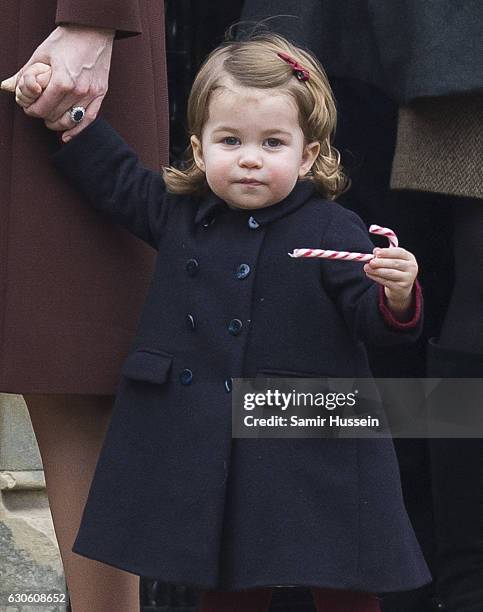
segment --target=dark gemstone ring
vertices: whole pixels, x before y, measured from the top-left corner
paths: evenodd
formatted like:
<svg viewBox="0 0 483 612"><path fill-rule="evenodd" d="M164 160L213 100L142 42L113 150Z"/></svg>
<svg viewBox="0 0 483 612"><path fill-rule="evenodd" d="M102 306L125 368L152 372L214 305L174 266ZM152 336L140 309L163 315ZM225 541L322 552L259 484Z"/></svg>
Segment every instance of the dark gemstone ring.
<svg viewBox="0 0 483 612"><path fill-rule="evenodd" d="M70 116L73 122L78 123L79 123L84 119L85 113L86 111L84 107L80 106L76 106L71 108L70 112Z"/></svg>

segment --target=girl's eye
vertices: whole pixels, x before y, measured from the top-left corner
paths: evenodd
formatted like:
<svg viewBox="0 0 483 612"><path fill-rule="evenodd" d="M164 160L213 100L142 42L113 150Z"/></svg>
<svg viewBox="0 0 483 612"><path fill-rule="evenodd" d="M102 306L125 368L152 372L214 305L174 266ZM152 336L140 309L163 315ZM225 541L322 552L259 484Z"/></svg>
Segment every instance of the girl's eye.
<svg viewBox="0 0 483 612"><path fill-rule="evenodd" d="M269 138L265 141L269 148L274 148L279 146L283 143L278 139L274 138Z"/></svg>
<svg viewBox="0 0 483 612"><path fill-rule="evenodd" d="M239 144L239 139L235 137L226 137L222 139L222 141L223 143L229 145L234 145Z"/></svg>

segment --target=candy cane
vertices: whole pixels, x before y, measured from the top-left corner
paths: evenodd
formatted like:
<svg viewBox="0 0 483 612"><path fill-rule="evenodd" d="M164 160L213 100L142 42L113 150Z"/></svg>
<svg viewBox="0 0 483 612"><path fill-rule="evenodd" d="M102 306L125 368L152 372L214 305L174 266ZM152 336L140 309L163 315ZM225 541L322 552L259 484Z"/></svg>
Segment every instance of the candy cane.
<svg viewBox="0 0 483 612"><path fill-rule="evenodd" d="M398 239L394 231L388 228L373 224L370 226L369 231L371 233L386 236L389 242L391 247L398 247Z"/></svg>
<svg viewBox="0 0 483 612"><path fill-rule="evenodd" d="M288 253L289 257L299 258L303 257L308 258L323 258L350 261L369 261L374 258L374 254L367 254L354 252L338 251L319 249L301 248L299 249L294 249L293 253ZM398 239L394 231L390 229L376 225L371 225L369 229L370 233L386 236L391 246L396 247L398 246Z"/></svg>

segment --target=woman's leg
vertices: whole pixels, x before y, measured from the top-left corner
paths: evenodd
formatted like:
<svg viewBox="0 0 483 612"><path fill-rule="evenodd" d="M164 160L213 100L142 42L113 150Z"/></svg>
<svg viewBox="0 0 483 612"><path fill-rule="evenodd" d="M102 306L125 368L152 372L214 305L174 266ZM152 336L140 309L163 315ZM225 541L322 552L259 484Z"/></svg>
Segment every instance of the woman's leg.
<svg viewBox="0 0 483 612"><path fill-rule="evenodd" d="M47 490L53 521L62 559L73 612L139 612L139 577L78 555L71 551L78 529L97 460L110 418L113 404L113 396L49 395L24 395L43 462Z"/></svg>
<svg viewBox="0 0 483 612"><path fill-rule="evenodd" d="M366 593L329 589L313 588L312 593L317 612L380 612L379 599L374 595Z"/></svg>
<svg viewBox="0 0 483 612"><path fill-rule="evenodd" d="M243 591L224 592L220 591L205 591L202 595L199 610L199 612L265 612L269 611L272 594L272 588L262 588Z"/></svg>

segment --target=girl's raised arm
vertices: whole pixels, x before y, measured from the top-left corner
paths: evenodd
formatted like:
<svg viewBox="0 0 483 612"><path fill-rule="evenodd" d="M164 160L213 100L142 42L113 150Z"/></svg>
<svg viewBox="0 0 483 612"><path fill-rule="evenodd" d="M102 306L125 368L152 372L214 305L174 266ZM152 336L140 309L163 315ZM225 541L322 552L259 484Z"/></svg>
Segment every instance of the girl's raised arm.
<svg viewBox="0 0 483 612"><path fill-rule="evenodd" d="M93 205L100 210L110 214L115 221L156 249L166 220L168 208L164 181L160 173L144 168L141 164L136 154L113 128L103 119L99 117L52 156L54 165L85 194Z"/></svg>

